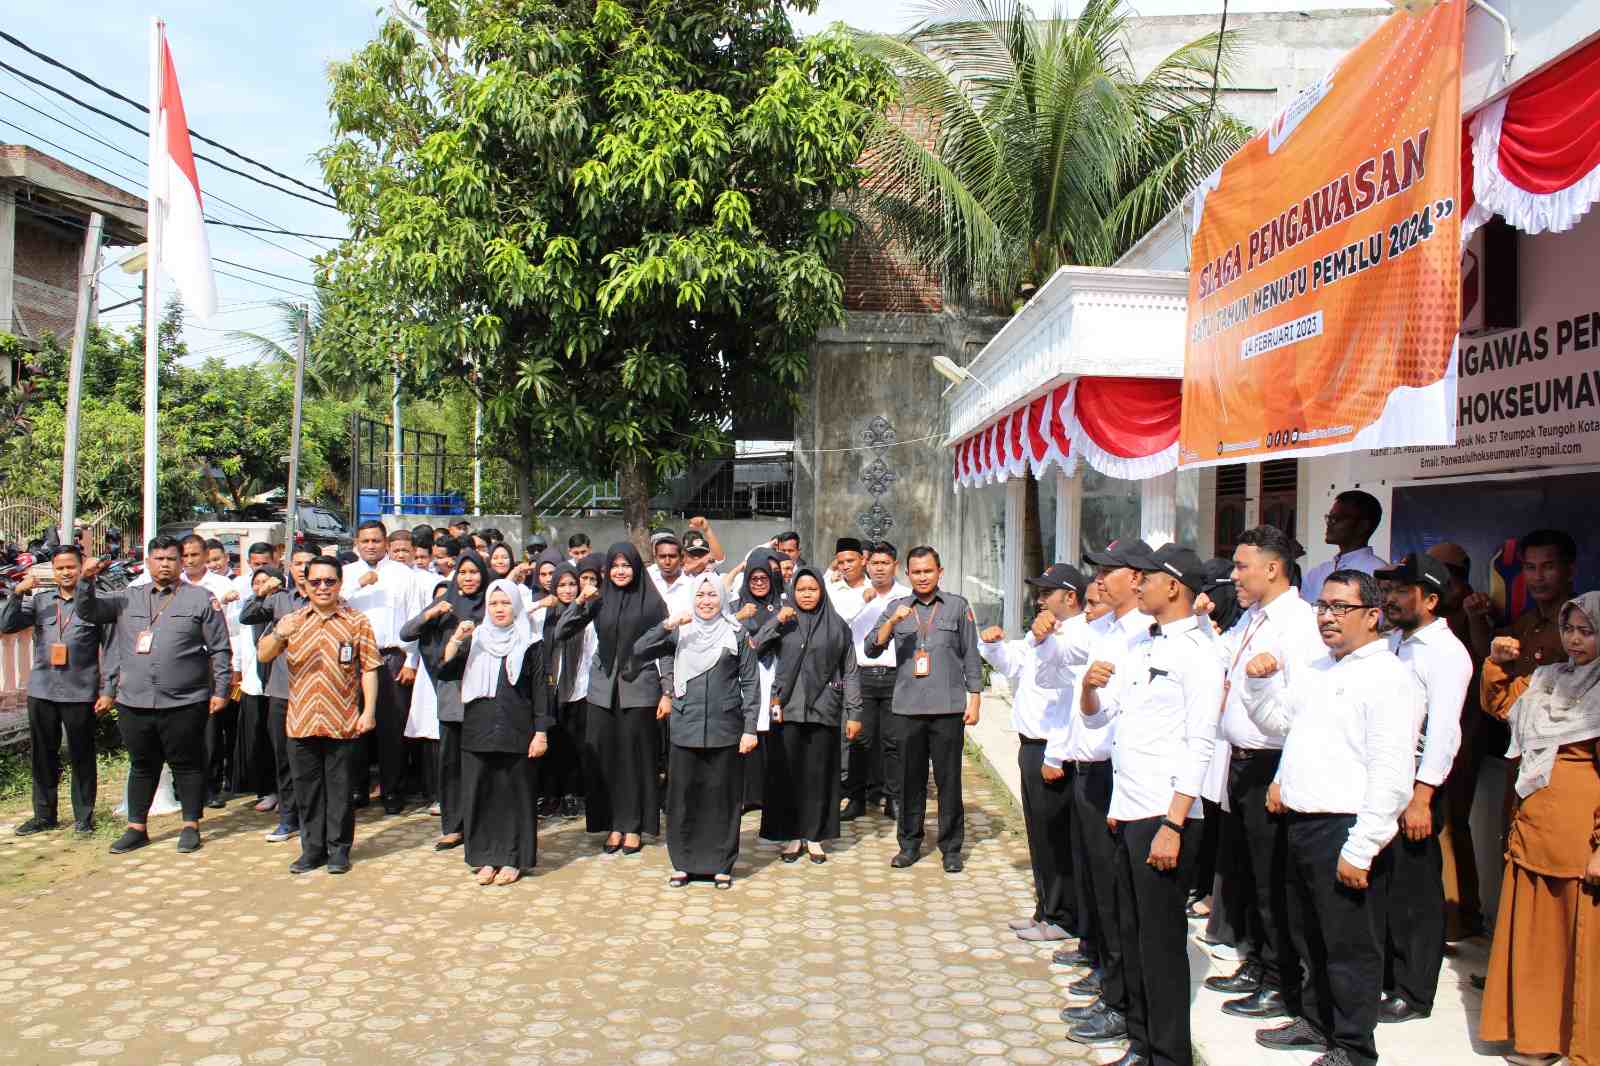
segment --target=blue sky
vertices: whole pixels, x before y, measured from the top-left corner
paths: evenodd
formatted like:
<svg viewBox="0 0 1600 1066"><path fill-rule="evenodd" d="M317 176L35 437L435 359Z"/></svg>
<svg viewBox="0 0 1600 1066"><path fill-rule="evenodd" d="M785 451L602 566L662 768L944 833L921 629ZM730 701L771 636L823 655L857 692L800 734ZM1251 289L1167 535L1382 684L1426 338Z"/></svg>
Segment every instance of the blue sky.
<svg viewBox="0 0 1600 1066"><path fill-rule="evenodd" d="M17 38L137 100L147 98L148 26L153 15L164 17L191 128L310 183L321 184L313 154L329 140L325 71L330 61L348 56L371 38L380 21L376 0L165 0L69 0L69 11L51 4L11 5L3 27ZM296 279L300 284L219 265L250 280L218 275L219 314L209 322L192 324L188 334L191 351L238 361L249 357L248 346L229 336L232 330L281 331L270 301L308 296L312 266L307 258L331 243L270 234L266 242L215 225L209 231L213 256ZM143 194L143 165L62 125L65 120L143 160L146 139L0 70L0 104L0 134L0 143L27 143L126 189ZM245 210L281 228L331 236L345 233L339 213L251 183L201 161L198 165L209 216L259 225ZM808 32L838 20L872 30L895 31L919 19L918 3L824 0L816 14L796 20ZM143 115L0 41L2 60L141 126ZM1385 6L1380 0L1354 0L1339 4L1274 0L1232 0L1230 11L1299 10L1328 7ZM1221 0L1135 0L1136 9L1147 15L1220 12ZM107 306L137 295L137 279L109 270L100 305ZM137 318L137 307L111 313L104 321L117 325Z"/></svg>

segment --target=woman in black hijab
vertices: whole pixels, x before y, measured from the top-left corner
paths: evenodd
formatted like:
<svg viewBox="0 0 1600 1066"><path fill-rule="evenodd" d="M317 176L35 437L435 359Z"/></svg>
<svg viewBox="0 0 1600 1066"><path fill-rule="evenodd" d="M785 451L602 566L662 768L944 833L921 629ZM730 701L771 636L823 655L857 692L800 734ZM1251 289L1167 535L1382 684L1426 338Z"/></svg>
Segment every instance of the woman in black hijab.
<svg viewBox="0 0 1600 1066"><path fill-rule="evenodd" d="M557 636L561 614L575 602L579 589L578 567L563 560L552 579L553 595L536 600L535 607L544 607L541 646L543 657L541 682L548 687L554 725L549 732L549 750L541 776L541 816L576 816L581 810L582 779L583 710L593 642L592 628L588 627L564 641Z"/></svg>
<svg viewBox="0 0 1600 1066"><path fill-rule="evenodd" d="M755 647L754 638L782 607L785 586L777 562L778 554L770 549L760 549L749 556L743 571L743 591L735 618L742 626L745 638ZM777 662L777 647L775 641L768 649L758 649L758 674L760 684L758 742L756 749L745 757L743 811L762 808L765 791L765 737L769 729L771 693Z"/></svg>
<svg viewBox="0 0 1600 1066"><path fill-rule="evenodd" d="M554 593L554 573L566 561L564 555L554 547L550 547L541 553L535 562L529 582L535 599Z"/></svg>
<svg viewBox="0 0 1600 1066"><path fill-rule="evenodd" d="M463 550L444 594L401 628L401 640L416 641L435 689L440 735L436 776L441 814L441 834L434 849L444 851L463 843L463 809L461 795L461 751L464 708L461 696L461 682L465 656L445 664L443 657L446 643L462 621L483 623L485 598L490 580L490 571L484 559L473 550Z"/></svg>
<svg viewBox="0 0 1600 1066"><path fill-rule="evenodd" d="M861 702L854 641L850 629L829 603L821 573L810 567L798 569L788 600L754 638L758 652L777 647L778 663L771 698L771 726L767 735L766 782L760 837L784 843L784 862L797 861L803 844L814 864L827 861L821 842L838 838L841 790L841 723L860 720Z"/></svg>
<svg viewBox="0 0 1600 1066"><path fill-rule="evenodd" d="M671 665L663 675L657 659L635 647L638 638L667 617L666 606L646 572L638 550L629 542L613 543L604 556L604 579L599 590L582 589L576 602L564 612L556 630L557 640L576 638L592 622L596 645L589 677L585 745L587 777L586 830L608 834L603 850L608 853L638 854L643 833L660 834L660 800L656 766L659 735L656 719L670 712ZM661 649L670 665L671 647Z"/></svg>

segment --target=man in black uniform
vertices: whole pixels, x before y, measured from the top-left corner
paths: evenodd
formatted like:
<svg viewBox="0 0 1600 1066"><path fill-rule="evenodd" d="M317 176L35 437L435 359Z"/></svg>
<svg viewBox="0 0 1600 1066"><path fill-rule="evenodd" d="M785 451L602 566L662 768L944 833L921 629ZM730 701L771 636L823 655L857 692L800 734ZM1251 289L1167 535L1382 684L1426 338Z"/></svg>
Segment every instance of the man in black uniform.
<svg viewBox="0 0 1600 1066"><path fill-rule="evenodd" d="M871 659L893 644L896 655L896 682L892 711L897 716L901 761L901 789L898 834L900 850L890 864L897 868L909 867L919 859L927 797L927 782L930 760L939 796L939 845L946 873L961 872L964 823L961 778L964 726L978 724L982 686L982 672L974 614L965 598L939 589L942 569L936 549L924 544L907 552L907 574L913 594L888 603L881 623L865 642L864 653Z"/></svg>
<svg viewBox="0 0 1600 1066"><path fill-rule="evenodd" d="M101 680L100 649L106 636L104 628L78 617L77 590L83 558L76 545L57 548L51 560L56 589L33 593L36 583L30 572L0 607L0 634L33 628L33 653L27 700L33 792L33 816L14 830L19 836L57 828L62 734L65 730L71 769L71 790L75 829L80 833L92 832L96 794L95 715L110 710L109 679Z"/></svg>

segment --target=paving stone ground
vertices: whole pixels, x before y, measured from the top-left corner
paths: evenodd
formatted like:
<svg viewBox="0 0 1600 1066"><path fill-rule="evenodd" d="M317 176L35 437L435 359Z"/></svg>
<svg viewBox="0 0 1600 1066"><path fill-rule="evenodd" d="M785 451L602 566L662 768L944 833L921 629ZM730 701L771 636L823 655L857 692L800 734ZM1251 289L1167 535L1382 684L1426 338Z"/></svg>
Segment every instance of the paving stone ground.
<svg viewBox="0 0 1600 1066"><path fill-rule="evenodd" d="M205 818L205 847L194 856L175 853L176 817L152 820L154 845L126 858L107 856L76 877L0 899L0 1063L261 1063L556 1064L959 1063L970 1064L1092 1062L1117 1057L1069 1042L1057 1014L1074 973L1048 964L1048 949L1018 942L1004 924L1032 899L1025 844L1008 800L970 758L963 783L967 801L966 871L946 876L935 853L907 871L893 870L894 826L878 814L847 824L826 865L786 864L755 837L758 815L746 815L735 888L668 888L666 847L652 841L638 857L605 856L577 821L542 826L538 871L512 887L479 888L457 851L434 853L437 822L420 809L395 818L361 811L351 875L288 875L296 847L262 840L272 821L241 800ZM64 841L59 833L18 839L2 826L0 865L29 864Z"/></svg>

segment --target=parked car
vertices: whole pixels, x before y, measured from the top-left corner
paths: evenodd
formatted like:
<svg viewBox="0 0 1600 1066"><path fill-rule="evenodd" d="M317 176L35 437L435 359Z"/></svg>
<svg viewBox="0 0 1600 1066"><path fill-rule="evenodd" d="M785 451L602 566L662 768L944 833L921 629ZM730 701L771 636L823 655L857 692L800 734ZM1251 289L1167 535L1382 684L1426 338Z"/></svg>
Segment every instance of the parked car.
<svg viewBox="0 0 1600 1066"><path fill-rule="evenodd" d="M322 545L333 544L341 548L353 547L354 537L353 532L341 517L331 510L312 504L298 504L298 508L297 539L302 540L308 537ZM286 515L286 508L260 504L247 506L239 516L246 520L284 522Z"/></svg>

